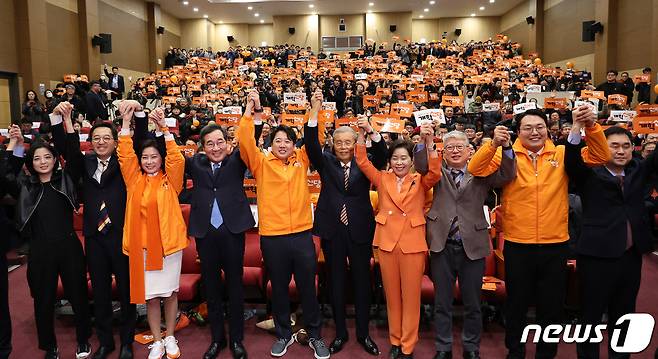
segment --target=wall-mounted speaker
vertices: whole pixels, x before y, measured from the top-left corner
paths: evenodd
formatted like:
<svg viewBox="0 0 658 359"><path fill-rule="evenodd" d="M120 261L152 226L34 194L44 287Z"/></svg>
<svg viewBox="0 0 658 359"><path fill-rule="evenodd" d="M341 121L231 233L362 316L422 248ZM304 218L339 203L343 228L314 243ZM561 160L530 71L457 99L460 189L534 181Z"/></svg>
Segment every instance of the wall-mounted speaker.
<svg viewBox="0 0 658 359"><path fill-rule="evenodd" d="M533 16L529 16L525 18L527 19L526 20L527 24L534 24L535 22L535 18L534 20Z"/></svg>
<svg viewBox="0 0 658 359"><path fill-rule="evenodd" d="M291 34L291 35L295 33L295 28L293 27L289 27L288 30L289 34Z"/></svg>
<svg viewBox="0 0 658 359"><path fill-rule="evenodd" d="M227 36L227 41L229 42L233 42L234 40L234 36L230 35Z"/></svg>
<svg viewBox="0 0 658 359"><path fill-rule="evenodd" d="M389 28L390 32L395 32L397 30L397 26L393 24L389 26Z"/></svg>
<svg viewBox="0 0 658 359"><path fill-rule="evenodd" d="M595 33L591 31L591 29L592 25L597 21L591 20L593 21L583 21L582 24L582 41L585 42L593 42L595 39Z"/></svg>
<svg viewBox="0 0 658 359"><path fill-rule="evenodd" d="M339 24L339 32L345 32L346 30L346 25L344 24Z"/></svg>
<svg viewBox="0 0 658 359"><path fill-rule="evenodd" d="M456 36L460 36L462 32L462 29L460 28L456 28L454 32L454 33Z"/></svg>
<svg viewBox="0 0 658 359"><path fill-rule="evenodd" d="M156 33L159 34L164 34L165 31L165 27L163 26L158 26L156 30Z"/></svg>
<svg viewBox="0 0 658 359"><path fill-rule="evenodd" d="M100 48L100 53L112 53L112 49L111 34L103 33L102 33L98 35L94 35L92 39L92 46L99 46Z"/></svg>

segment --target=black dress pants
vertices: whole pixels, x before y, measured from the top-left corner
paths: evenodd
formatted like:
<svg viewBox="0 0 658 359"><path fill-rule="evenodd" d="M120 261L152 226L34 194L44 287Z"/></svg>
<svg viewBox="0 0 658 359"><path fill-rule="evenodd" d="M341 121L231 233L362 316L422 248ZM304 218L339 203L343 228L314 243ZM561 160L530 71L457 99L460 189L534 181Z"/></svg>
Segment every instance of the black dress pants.
<svg viewBox="0 0 658 359"><path fill-rule="evenodd" d="M120 229L112 228L107 234L99 234L85 238L86 244L86 252L93 293L95 322L96 332L101 346L111 348L115 347L112 329L113 310L112 305L112 273L115 279L121 311L120 320L120 337L121 345L128 345L134 342L136 315L136 306L130 303L129 259L122 251L122 234Z"/></svg>
<svg viewBox="0 0 658 359"><path fill-rule="evenodd" d="M8 301L8 283L7 260L4 251L0 247L0 268L3 272L0 275L0 359L7 359L12 349L11 341L12 329Z"/></svg>
<svg viewBox="0 0 658 359"><path fill-rule="evenodd" d="M368 325L372 286L370 272L370 261L372 257L372 247L371 242L361 243L354 242L349 231L349 227L341 224L335 236L329 239L322 238L321 243L329 274L329 282L330 296L336 329L336 337L347 339L348 335L346 324L346 288L351 287L353 292L356 318L356 334L358 339L365 339L369 334ZM348 266L350 272L351 282L348 278Z"/></svg>
<svg viewBox="0 0 658 359"><path fill-rule="evenodd" d="M82 246L75 233L71 233L69 237L53 241L44 241L34 240L30 242L30 252L28 260L27 276L29 286L34 302L34 307L38 338L39 348L43 350L51 350L57 346L54 328L54 307L59 276L61 279L66 299L71 303L75 316L76 336L78 344L87 343L91 331L85 259Z"/></svg>
<svg viewBox="0 0 658 359"><path fill-rule="evenodd" d="M290 316L289 284L293 274L302 306L305 326L310 338L320 339L321 319L315 284L315 280L317 268L317 258L314 244L310 230L297 233L274 236L261 236L261 248L266 267L272 286L272 312L275 324L275 330L278 338L290 339L292 335Z"/></svg>
<svg viewBox="0 0 658 359"><path fill-rule="evenodd" d="M207 304L213 342L225 342L224 317L224 305L223 296L228 293L229 305L229 338L231 342L242 342L244 334L244 316L243 268L245 245L245 233L234 234L230 232L225 225L221 225L218 230L211 226L206 236L202 238L196 238L197 249L201 262L201 268ZM224 271L225 281L221 280L221 271Z"/></svg>

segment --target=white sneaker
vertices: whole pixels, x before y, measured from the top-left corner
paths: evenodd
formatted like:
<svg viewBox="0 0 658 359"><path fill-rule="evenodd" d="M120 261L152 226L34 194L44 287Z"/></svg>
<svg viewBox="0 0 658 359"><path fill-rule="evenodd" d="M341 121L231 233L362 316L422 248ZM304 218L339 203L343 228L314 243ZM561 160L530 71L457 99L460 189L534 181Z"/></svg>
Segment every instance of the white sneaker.
<svg viewBox="0 0 658 359"><path fill-rule="evenodd" d="M167 358L170 359L176 359L180 357L181 353L179 348L177 344L177 341L174 336L167 336L164 340L164 345L166 349Z"/></svg>
<svg viewBox="0 0 658 359"><path fill-rule="evenodd" d="M160 359L164 356L165 352L165 345L163 340L159 340L161 341L156 341L152 344L147 347L151 350L150 351L148 357L148 359Z"/></svg>

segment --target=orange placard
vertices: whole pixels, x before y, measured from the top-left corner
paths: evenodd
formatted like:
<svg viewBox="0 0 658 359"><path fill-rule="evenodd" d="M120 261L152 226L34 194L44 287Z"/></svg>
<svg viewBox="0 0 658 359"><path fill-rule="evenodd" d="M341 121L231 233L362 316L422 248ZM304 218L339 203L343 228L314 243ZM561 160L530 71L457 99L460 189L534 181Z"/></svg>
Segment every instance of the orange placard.
<svg viewBox="0 0 658 359"><path fill-rule="evenodd" d="M241 115L237 114L215 114L215 121L217 124L229 126L233 126L238 125Z"/></svg>
<svg viewBox="0 0 658 359"><path fill-rule="evenodd" d="M398 116L393 115L376 114L371 116L371 124L374 129L379 132L401 133L404 129L405 121Z"/></svg>
<svg viewBox="0 0 658 359"><path fill-rule="evenodd" d="M307 182L310 194L316 193L320 193L321 189L321 182L320 175L316 172L307 176Z"/></svg>
<svg viewBox="0 0 658 359"><path fill-rule="evenodd" d="M257 187L256 180L251 178L245 178L243 182L243 186L246 196L251 199L256 199L257 197Z"/></svg>
<svg viewBox="0 0 658 359"><path fill-rule="evenodd" d="M64 82L75 82L76 76L75 74L65 74L63 77Z"/></svg>
<svg viewBox="0 0 658 359"><path fill-rule="evenodd" d="M464 106L463 99L461 96L448 96L444 95L442 98L441 106L456 107L462 107Z"/></svg>
<svg viewBox="0 0 658 359"><path fill-rule="evenodd" d="M357 122L357 118L355 117L343 117L345 118L340 118L336 119L334 123L334 127L337 128L341 126L349 126L353 128L356 132L358 129Z"/></svg>
<svg viewBox="0 0 658 359"><path fill-rule="evenodd" d="M566 109L568 106L569 101L565 98L545 98L544 101L544 108L547 109Z"/></svg>
<svg viewBox="0 0 658 359"><path fill-rule="evenodd" d="M603 91L602 91L582 90L581 93L580 97L583 98L594 98L602 100L606 100L605 96L604 91Z"/></svg>
<svg viewBox="0 0 658 359"><path fill-rule="evenodd" d="M193 97L192 99L192 103L193 105L197 105L206 104L206 98L204 97Z"/></svg>
<svg viewBox="0 0 658 359"><path fill-rule="evenodd" d="M413 102L416 103L423 103L428 102L428 93L425 91L411 91L406 93L406 97L407 101Z"/></svg>
<svg viewBox="0 0 658 359"><path fill-rule="evenodd" d="M377 88L376 93L376 95L381 97L390 96L392 92L390 88Z"/></svg>
<svg viewBox="0 0 658 359"><path fill-rule="evenodd" d="M390 112L391 115L396 115L400 117L406 118L410 118L412 116L413 112L414 109L413 104L407 103L395 103L391 105Z"/></svg>
<svg viewBox="0 0 658 359"><path fill-rule="evenodd" d="M281 115L281 123L284 125L292 127L292 126L299 127L303 126L306 120L306 115L304 114L291 114L285 113Z"/></svg>
<svg viewBox="0 0 658 359"><path fill-rule="evenodd" d="M199 148L195 145L188 145L184 146L179 146L179 148L182 153L185 157L193 157L196 153L198 149Z"/></svg>
<svg viewBox="0 0 658 359"><path fill-rule="evenodd" d="M170 95L178 95L182 92L180 92L180 87L169 87L167 90L167 94Z"/></svg>
<svg viewBox="0 0 658 359"><path fill-rule="evenodd" d="M658 105L645 104L637 105L635 110L637 114L637 117L639 117L658 116Z"/></svg>
<svg viewBox="0 0 658 359"><path fill-rule="evenodd" d="M634 77L634 81L636 82L645 83L649 83L650 81L650 77L652 77L648 74L643 74L641 75L635 75Z"/></svg>
<svg viewBox="0 0 658 359"><path fill-rule="evenodd" d="M610 96L609 94L607 101L609 105L611 104L625 106L627 103L627 96L619 94L611 94Z"/></svg>
<svg viewBox="0 0 658 359"><path fill-rule="evenodd" d="M293 103L286 104L286 108L285 106L286 111L301 111L306 110L306 105L304 104L294 103Z"/></svg>
<svg viewBox="0 0 658 359"><path fill-rule="evenodd" d="M334 122L335 118L335 115L336 111L330 110L320 110L318 113L318 121L323 123L330 122Z"/></svg>
<svg viewBox="0 0 658 359"><path fill-rule="evenodd" d="M435 102L439 101L439 98L438 93L429 93L429 99L431 102Z"/></svg>
<svg viewBox="0 0 658 359"><path fill-rule="evenodd" d="M643 134L654 133L658 133L658 116L639 116L639 111L637 116L633 119L633 129L635 133Z"/></svg>
<svg viewBox="0 0 658 359"><path fill-rule="evenodd" d="M174 96L163 96L162 98L162 102L165 104L175 104L176 97Z"/></svg>
<svg viewBox="0 0 658 359"><path fill-rule="evenodd" d="M376 95L364 95L363 98L363 106L366 108L378 107L380 100L378 96Z"/></svg>

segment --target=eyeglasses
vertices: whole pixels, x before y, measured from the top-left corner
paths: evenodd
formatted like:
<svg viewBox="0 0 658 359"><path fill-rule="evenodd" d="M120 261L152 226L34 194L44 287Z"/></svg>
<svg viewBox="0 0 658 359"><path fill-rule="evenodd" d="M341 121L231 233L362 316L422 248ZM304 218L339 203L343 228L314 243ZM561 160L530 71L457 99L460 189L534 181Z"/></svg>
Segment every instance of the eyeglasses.
<svg viewBox="0 0 658 359"><path fill-rule="evenodd" d="M533 127L527 126L529 127L523 127L519 129L523 132L530 133L532 133L533 131L537 131L539 134L547 130L546 126L541 126Z"/></svg>
<svg viewBox="0 0 658 359"><path fill-rule="evenodd" d="M218 140L215 142L211 142L209 141L204 144L204 147L213 148L218 147L218 148L226 144L226 141L224 140Z"/></svg>
<svg viewBox="0 0 658 359"><path fill-rule="evenodd" d="M444 147L444 150L449 152L458 151L458 152L463 150L467 147L464 145L449 145Z"/></svg>
<svg viewBox="0 0 658 359"><path fill-rule="evenodd" d="M95 136L92 138L92 142L96 143L105 142L109 142L113 140L113 138L109 136L105 136L101 137L99 136Z"/></svg>

